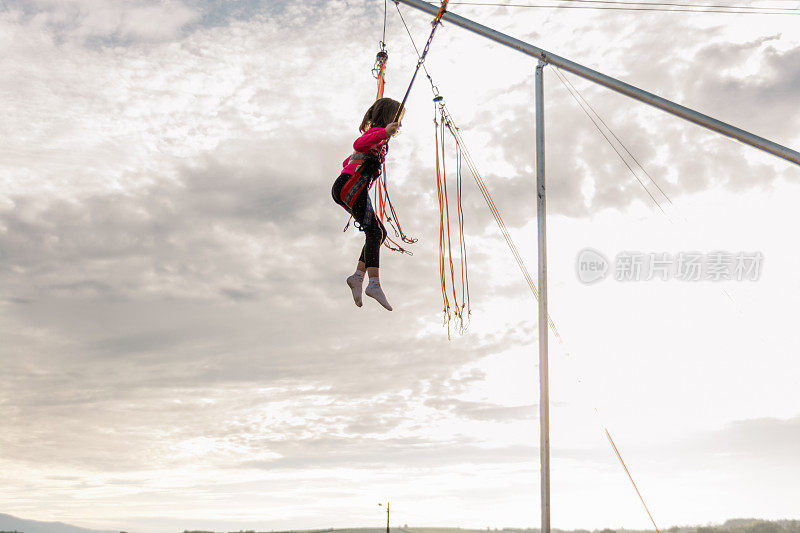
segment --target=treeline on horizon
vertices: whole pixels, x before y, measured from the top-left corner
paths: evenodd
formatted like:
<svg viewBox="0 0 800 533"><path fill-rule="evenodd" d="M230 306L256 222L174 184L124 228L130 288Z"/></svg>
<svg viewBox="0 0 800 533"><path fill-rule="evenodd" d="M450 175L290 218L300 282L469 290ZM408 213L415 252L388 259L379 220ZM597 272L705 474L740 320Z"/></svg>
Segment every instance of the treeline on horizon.
<svg viewBox="0 0 800 533"><path fill-rule="evenodd" d="M800 533L800 520L779 520L773 521L754 519L731 519L720 525L688 526L674 526L661 530L661 533ZM540 528L494 528L488 527L484 529L455 528L437 527L411 527L404 525L390 527L390 533L478 533L494 532L515 533L540 533ZM336 528L300 530L274 530L259 532L252 530L231 531L226 533L385 533L386 527L376 528ZM571 530L551 529L552 533L654 533L653 529L642 530L605 528L592 530L583 529ZM183 533L219 533L212 531L189 530L184 530Z"/></svg>

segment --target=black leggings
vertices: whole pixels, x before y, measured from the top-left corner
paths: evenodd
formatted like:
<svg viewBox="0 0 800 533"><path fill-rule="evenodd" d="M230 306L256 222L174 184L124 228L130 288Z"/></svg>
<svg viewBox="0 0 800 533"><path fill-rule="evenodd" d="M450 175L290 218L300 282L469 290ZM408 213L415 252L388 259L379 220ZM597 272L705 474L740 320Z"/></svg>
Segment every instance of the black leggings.
<svg viewBox="0 0 800 533"><path fill-rule="evenodd" d="M381 246L387 236L385 227L375 214L366 186L354 202L352 211L348 210L346 206L341 199L341 191L344 185L350 177L350 174L343 173L335 181L332 188L332 199L351 214L361 230L365 233L365 244L362 249L359 261L364 262L367 268L379 268L380 252Z"/></svg>

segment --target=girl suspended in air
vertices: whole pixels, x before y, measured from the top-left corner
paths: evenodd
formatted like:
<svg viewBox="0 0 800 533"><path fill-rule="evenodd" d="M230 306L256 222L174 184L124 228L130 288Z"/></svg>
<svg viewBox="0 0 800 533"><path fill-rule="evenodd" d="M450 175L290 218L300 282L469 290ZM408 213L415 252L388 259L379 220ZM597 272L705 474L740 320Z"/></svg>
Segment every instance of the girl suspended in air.
<svg viewBox="0 0 800 533"><path fill-rule="evenodd" d="M385 308L391 312L392 308L381 288L379 278L379 262L380 248L387 235L386 229L375 213L369 194L370 187L380 174L383 161L388 150L387 142L398 130L404 111L397 115L402 104L390 98L382 98L375 101L366 112L359 129L362 134L353 144L354 153L344 160L342 173L335 181L332 188L332 195L335 202L340 205L353 217L355 224L365 235L365 242L358 261L355 273L345 280L350 288L356 305L362 307L362 288L365 272L368 274L369 280L365 293L376 300Z"/></svg>

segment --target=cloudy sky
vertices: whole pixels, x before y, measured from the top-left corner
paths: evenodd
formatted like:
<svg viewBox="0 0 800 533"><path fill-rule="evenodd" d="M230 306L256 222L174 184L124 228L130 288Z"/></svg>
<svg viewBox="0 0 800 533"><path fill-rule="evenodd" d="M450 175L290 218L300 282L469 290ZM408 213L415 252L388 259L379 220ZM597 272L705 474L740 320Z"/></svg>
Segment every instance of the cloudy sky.
<svg viewBox="0 0 800 533"><path fill-rule="evenodd" d="M388 162L392 196L407 232L420 238L413 257L384 253L380 278L395 311L389 314L372 301L356 309L343 279L352 272L362 236L341 230L347 219L328 193L375 90L370 72L382 28L383 2L372 0L294 2L197 0L3 0L0 4L0 351L0 512L91 527L156 533L196 528L221 530L377 526L384 519L376 502L391 500L395 523L482 527L536 526L539 512L537 345L536 306L473 182L463 184L473 308L470 331L449 341L441 325L431 93L420 77ZM795 317L799 299L800 168L570 76L574 83L672 200L659 210L548 68L546 72L550 311L570 351L551 340L553 526L565 528L649 527L648 518L603 435L608 426L659 525L700 524L736 517L796 518L800 483L800 336ZM796 17L452 7L465 16L795 149L800 148L800 42ZM448 24L439 31L427 64L533 273L536 253L533 171L533 60ZM758 281L605 281L587 286L576 278L575 257L587 246L613 259L618 253L759 252L765 257ZM387 96L401 97L417 60L394 7L389 3ZM430 16L401 7L417 41L426 39ZM793 8L800 2L767 2Z"/></svg>

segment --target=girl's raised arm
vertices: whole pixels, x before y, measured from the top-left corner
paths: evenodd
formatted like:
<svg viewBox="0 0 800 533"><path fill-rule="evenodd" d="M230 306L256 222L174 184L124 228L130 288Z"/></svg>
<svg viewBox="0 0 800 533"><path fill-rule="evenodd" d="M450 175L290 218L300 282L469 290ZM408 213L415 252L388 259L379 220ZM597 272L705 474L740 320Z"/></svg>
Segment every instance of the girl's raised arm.
<svg viewBox="0 0 800 533"><path fill-rule="evenodd" d="M385 128L375 127L366 132L354 142L353 147L356 152L365 152L380 145L383 141L387 140L389 136Z"/></svg>

